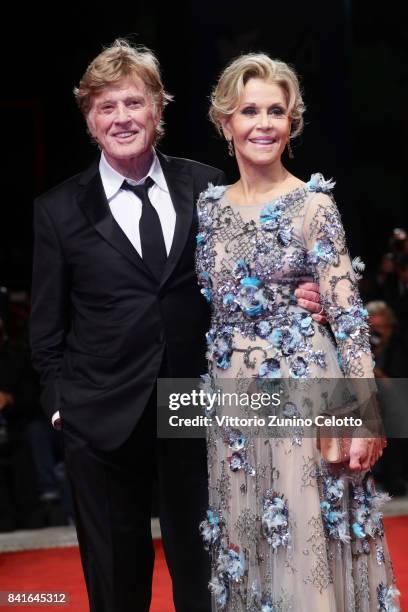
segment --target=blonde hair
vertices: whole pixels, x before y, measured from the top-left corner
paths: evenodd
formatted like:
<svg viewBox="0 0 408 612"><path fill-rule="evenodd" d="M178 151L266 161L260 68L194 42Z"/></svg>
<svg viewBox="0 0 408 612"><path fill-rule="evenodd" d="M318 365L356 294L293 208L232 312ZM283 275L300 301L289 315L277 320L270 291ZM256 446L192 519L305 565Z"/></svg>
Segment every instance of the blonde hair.
<svg viewBox="0 0 408 612"><path fill-rule="evenodd" d="M234 59L222 72L212 93L209 114L211 120L222 135L222 120L234 113L238 106L245 84L252 78L257 78L275 83L282 87L286 97L289 115L291 119L291 139L297 136L303 131L303 115L305 108L302 98L299 81L296 72L287 64L279 60L272 59L264 53L249 53Z"/></svg>
<svg viewBox="0 0 408 612"><path fill-rule="evenodd" d="M104 49L88 66L80 82L78 87L74 88L74 93L78 106L86 119L92 107L92 98L102 92L104 88L114 84L127 77L137 77L141 79L146 87L148 93L151 97L155 109L161 113L164 107L174 98L165 91L161 78L158 60L152 51L142 46L133 47L127 40L118 38L111 45ZM161 119L156 129L156 139L164 135L164 124Z"/></svg>
<svg viewBox="0 0 408 612"><path fill-rule="evenodd" d="M364 305L369 315L385 315L393 326L397 325L397 319L393 310L386 302L379 300L373 300Z"/></svg>

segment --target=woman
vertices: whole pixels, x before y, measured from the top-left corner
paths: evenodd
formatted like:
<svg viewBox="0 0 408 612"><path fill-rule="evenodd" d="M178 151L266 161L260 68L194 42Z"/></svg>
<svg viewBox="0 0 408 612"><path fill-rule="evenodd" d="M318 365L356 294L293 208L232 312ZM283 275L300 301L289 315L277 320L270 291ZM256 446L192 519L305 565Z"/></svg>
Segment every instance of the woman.
<svg viewBox="0 0 408 612"><path fill-rule="evenodd" d="M212 324L208 336L209 381L217 388L226 389L232 378L238 388L246 390L245 378L257 384L275 379L361 379L358 393L367 400L365 379L373 377L367 322L356 287L356 276L348 256L340 217L331 194L334 184L315 173L306 184L290 173L281 162L286 147L291 157L290 140L302 132L304 108L296 73L286 64L259 53L240 56L224 70L213 93L210 117L227 141L229 153L236 157L241 177L233 186L207 188L198 201L197 271L203 293L212 304ZM376 610L399 610L396 590L378 508L387 496L377 494L368 471L382 453L381 439L353 437L345 462L334 467L320 455L315 440L299 427L290 437L266 437L254 426L245 430L231 426L209 427L208 450L210 485L210 508L200 528L206 545L212 552L212 573L213 610L273 612L280 611L346 612ZM318 324L296 304L292 294L300 278L317 279L332 332ZM281 406L284 417L300 416L310 401L298 388ZM240 407L235 405L234 414L242 414Z"/></svg>

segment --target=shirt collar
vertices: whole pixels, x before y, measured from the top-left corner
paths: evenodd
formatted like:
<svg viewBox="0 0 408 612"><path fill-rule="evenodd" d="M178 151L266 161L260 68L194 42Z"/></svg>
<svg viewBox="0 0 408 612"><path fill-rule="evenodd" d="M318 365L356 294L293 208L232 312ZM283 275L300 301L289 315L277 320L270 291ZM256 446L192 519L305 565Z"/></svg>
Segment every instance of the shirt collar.
<svg viewBox="0 0 408 612"><path fill-rule="evenodd" d="M125 180L134 185L143 183L149 175L156 185L165 192L169 193L163 172L155 150L153 150L153 158L152 163L148 172L140 181L134 181L118 173L108 162L102 151L99 165L99 169L104 190L108 201L114 197L120 189L123 182Z"/></svg>

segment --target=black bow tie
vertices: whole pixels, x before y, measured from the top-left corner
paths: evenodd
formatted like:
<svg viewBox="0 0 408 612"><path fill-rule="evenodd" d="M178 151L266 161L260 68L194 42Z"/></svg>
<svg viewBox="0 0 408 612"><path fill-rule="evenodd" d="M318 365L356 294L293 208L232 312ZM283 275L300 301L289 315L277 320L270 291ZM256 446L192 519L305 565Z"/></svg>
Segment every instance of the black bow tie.
<svg viewBox="0 0 408 612"><path fill-rule="evenodd" d="M142 213L139 223L139 227L142 255L144 261L159 282L162 277L164 268L167 258L167 254L160 219L148 196L148 190L155 182L148 176L143 184L136 185L132 185L125 180L122 185L121 189L132 191L142 201Z"/></svg>

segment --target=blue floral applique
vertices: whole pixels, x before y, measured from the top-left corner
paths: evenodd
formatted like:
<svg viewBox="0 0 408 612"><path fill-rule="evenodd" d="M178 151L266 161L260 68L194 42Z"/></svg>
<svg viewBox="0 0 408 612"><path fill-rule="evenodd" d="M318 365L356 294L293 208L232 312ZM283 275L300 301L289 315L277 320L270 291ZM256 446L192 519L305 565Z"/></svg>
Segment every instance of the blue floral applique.
<svg viewBox="0 0 408 612"><path fill-rule="evenodd" d="M227 185L214 185L213 183L209 182L207 189L202 192L200 196L200 200L210 200L215 201L220 199L224 194L227 188Z"/></svg>
<svg viewBox="0 0 408 612"><path fill-rule="evenodd" d="M290 245L293 237L293 227L292 227L289 219L283 216L285 205L282 199L278 199L269 203L261 210L260 217L261 230L268 232L275 232L277 237L278 242L281 246L286 247Z"/></svg>
<svg viewBox="0 0 408 612"><path fill-rule="evenodd" d="M199 526L199 530L204 543L204 548L207 550L212 550L219 547L222 543L222 528L224 525L223 517L213 509L208 509L206 519L201 522Z"/></svg>
<svg viewBox="0 0 408 612"><path fill-rule="evenodd" d="M230 367L232 352L233 352L232 337L231 333L225 330L218 333L215 330L211 329L206 333L207 345L207 358L212 361L214 361L217 367L224 370Z"/></svg>
<svg viewBox="0 0 408 612"><path fill-rule="evenodd" d="M261 364L258 370L257 377L263 379L268 379L281 378L282 374L280 368L280 363L278 359L274 358L266 358Z"/></svg>
<svg viewBox="0 0 408 612"><path fill-rule="evenodd" d="M350 541L349 529L347 513L342 510L342 501L344 493L344 482L342 478L337 478L330 474L326 474L322 480L323 498L320 505L323 522L326 534L329 538L340 541L345 543Z"/></svg>
<svg viewBox="0 0 408 612"><path fill-rule="evenodd" d="M384 535L384 531L381 508L390 498L386 493L378 493L375 489L373 477L368 473L361 482L356 483L352 482L352 531L359 545L359 549L366 554L370 553L369 539L375 539Z"/></svg>
<svg viewBox="0 0 408 612"><path fill-rule="evenodd" d="M312 249L308 251L307 256L307 260L309 264L316 265L321 267L325 267L333 265L336 266L339 262L339 253L332 240L328 238L322 238L316 241Z"/></svg>
<svg viewBox="0 0 408 612"><path fill-rule="evenodd" d="M334 306L329 309L329 315L335 329L335 336L337 340L344 341L351 339L355 340L358 336L368 334L369 329L367 320L368 318L368 314L367 310L359 305L353 305L348 309L344 309L338 306Z"/></svg>
<svg viewBox="0 0 408 612"><path fill-rule="evenodd" d="M329 193L334 187L336 183L331 179L325 180L321 173L313 173L311 178L306 184L307 189L311 192L316 192Z"/></svg>
<svg viewBox="0 0 408 612"><path fill-rule="evenodd" d="M377 592L378 610L381 612L400 612L400 608L397 602L400 593L394 585L387 586L382 583L380 583L377 588Z"/></svg>
<svg viewBox="0 0 408 612"><path fill-rule="evenodd" d="M291 542L291 538L289 528L289 516L288 503L283 496L269 489L264 493L263 504L263 511L261 520L262 528L262 534L275 552L280 547L287 548Z"/></svg>
<svg viewBox="0 0 408 612"><path fill-rule="evenodd" d="M209 587L216 600L219 607L223 610L227 605L230 595L230 582L240 583L244 576L246 565L245 559L238 546L230 544L228 548L223 549L219 551L216 563L216 574L209 583Z"/></svg>

